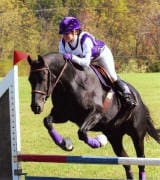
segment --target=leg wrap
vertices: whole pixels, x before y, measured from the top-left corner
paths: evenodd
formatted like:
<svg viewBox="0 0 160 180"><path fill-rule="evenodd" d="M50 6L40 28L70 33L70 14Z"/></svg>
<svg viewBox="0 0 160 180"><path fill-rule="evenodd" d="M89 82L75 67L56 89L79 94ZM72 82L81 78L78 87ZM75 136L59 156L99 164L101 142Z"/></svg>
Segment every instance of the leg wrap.
<svg viewBox="0 0 160 180"><path fill-rule="evenodd" d="M96 138L88 137L86 141L86 142L89 146L93 148L97 148L101 147L101 144L100 143Z"/></svg>
<svg viewBox="0 0 160 180"><path fill-rule="evenodd" d="M63 137L57 133L55 129L53 129L49 131L49 133L51 137L57 145L60 145L63 141Z"/></svg>

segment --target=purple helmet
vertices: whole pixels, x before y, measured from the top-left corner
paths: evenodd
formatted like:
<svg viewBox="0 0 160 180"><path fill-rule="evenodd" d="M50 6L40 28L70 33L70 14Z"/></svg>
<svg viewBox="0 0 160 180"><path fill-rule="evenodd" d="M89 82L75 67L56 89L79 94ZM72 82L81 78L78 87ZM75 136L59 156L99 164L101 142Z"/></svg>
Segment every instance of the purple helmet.
<svg viewBox="0 0 160 180"><path fill-rule="evenodd" d="M82 28L80 26L80 22L74 17L66 17L60 22L59 29L59 34L65 34L74 30Z"/></svg>

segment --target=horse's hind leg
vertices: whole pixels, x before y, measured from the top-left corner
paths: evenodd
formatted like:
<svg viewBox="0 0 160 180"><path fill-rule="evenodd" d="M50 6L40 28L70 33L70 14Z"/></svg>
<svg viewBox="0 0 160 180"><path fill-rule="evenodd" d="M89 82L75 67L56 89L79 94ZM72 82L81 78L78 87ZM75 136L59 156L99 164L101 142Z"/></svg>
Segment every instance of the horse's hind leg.
<svg viewBox="0 0 160 180"><path fill-rule="evenodd" d="M128 157L127 153L126 152L123 147L122 141L122 137L121 135L116 133L115 131L114 134L108 136L107 134L108 140L109 140L116 155L120 157ZM124 169L125 167L126 177L128 180L132 180L133 179L133 175L131 170L131 166L129 165L123 165Z"/></svg>
<svg viewBox="0 0 160 180"><path fill-rule="evenodd" d="M137 137L138 138L135 137L131 139L133 139L133 141L136 151L137 157L143 157L141 158L145 157L144 152L144 138L141 139ZM139 168L139 180L145 180L146 178L145 170L145 166L138 166Z"/></svg>

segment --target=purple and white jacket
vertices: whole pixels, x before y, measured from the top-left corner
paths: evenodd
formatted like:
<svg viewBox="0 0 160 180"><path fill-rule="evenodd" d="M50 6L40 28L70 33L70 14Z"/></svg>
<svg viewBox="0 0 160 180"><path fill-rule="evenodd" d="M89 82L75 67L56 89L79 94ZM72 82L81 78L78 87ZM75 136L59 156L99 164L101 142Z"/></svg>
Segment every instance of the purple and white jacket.
<svg viewBox="0 0 160 180"><path fill-rule="evenodd" d="M76 36L75 40L71 43L66 43L62 38L61 41L59 43L59 52L63 54L65 53L69 53L72 54L72 61L83 67L89 66L91 61L92 60L97 58L100 54L101 50L105 45L105 43L101 41L95 39L95 37L87 32L81 32L79 36Z"/></svg>

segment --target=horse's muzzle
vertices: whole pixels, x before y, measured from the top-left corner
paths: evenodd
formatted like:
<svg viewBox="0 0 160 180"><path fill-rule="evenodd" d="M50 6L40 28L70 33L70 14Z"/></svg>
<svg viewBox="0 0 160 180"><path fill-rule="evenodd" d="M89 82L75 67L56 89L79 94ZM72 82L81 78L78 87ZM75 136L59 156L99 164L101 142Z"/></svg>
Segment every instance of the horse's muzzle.
<svg viewBox="0 0 160 180"><path fill-rule="evenodd" d="M31 105L31 108L35 115L36 114L40 114L42 112L42 108L40 106L36 105Z"/></svg>

